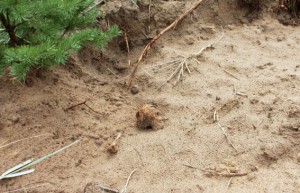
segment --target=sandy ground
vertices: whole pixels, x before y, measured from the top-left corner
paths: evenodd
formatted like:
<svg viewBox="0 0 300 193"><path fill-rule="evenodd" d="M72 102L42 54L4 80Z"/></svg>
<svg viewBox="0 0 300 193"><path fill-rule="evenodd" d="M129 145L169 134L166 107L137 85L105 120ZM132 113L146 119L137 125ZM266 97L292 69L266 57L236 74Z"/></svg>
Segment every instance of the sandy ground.
<svg viewBox="0 0 300 193"><path fill-rule="evenodd" d="M207 1L172 31L164 35L150 50L147 57L142 63L134 83L140 92L134 95L124 87L131 69L127 63L128 57L134 61L140 53L146 41L142 32L135 29L144 29L149 37L154 37L157 31L164 28L195 1L153 1L151 13L151 19L147 20L149 14L147 4L140 4L139 11L131 5L123 4L113 0L110 18L128 32L131 48L129 57L124 49L122 37L115 41L107 51L103 53L87 48L75 56L64 66L41 72L28 80L27 84L13 83L4 77L0 84L0 173L28 159L41 157L79 139L79 143L35 166L36 172L25 176L0 181L0 193L16 189L26 192L83 193L86 185L93 182L122 190L130 173L136 169L129 182L127 193L153 193L166 192L170 193L213 192L250 193L300 192L300 74L300 28L296 26L283 26L264 6L261 12L238 9L227 1ZM164 129L144 130L136 128L136 112L145 103L151 104L161 112ZM182 61L185 57L191 57L185 61L191 73L185 68L180 81L176 84L177 76L166 83L167 78L178 68L178 64L165 64L171 61L178 60ZM118 151L115 155L107 152L108 147L121 132L118 142ZM212 43L216 43L198 56L191 56ZM70 109L66 108L85 101L86 103ZM12 141L32 137L7 146ZM95 192L102 192L96 187Z"/></svg>

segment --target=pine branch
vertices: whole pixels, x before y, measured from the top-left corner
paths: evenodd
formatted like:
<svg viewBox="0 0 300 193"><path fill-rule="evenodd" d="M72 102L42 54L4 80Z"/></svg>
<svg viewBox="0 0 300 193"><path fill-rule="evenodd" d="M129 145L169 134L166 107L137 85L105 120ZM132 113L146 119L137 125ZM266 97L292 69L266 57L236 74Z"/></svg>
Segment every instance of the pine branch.
<svg viewBox="0 0 300 193"><path fill-rule="evenodd" d="M10 24L8 14L8 12L6 18L3 12L2 14L1 12L0 17L1 22L5 28L5 30L8 34L10 38L10 42L11 46L15 47L19 44L18 43L17 37L15 31L15 27Z"/></svg>
<svg viewBox="0 0 300 193"><path fill-rule="evenodd" d="M47 68L56 65L65 63L69 55L77 51L85 45L89 44L101 49L105 47L110 40L120 34L119 28L113 26L110 30L103 32L94 25L98 14L97 6L101 6L106 0L79 0L70 0L66 1L56 0L32 1L29 3L27 1L7 1L5 5L0 4L0 75L5 73L8 68L10 71L10 75L18 80L25 80L29 72L35 68Z"/></svg>

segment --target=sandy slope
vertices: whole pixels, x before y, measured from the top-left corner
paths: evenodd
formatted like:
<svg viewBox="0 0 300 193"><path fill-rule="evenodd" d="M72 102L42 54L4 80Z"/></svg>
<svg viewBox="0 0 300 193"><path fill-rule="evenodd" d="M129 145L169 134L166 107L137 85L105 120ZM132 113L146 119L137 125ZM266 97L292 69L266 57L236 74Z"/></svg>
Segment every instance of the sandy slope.
<svg viewBox="0 0 300 193"><path fill-rule="evenodd" d="M63 192L67 193L82 192L87 183L95 182L122 189L130 172L137 168L131 179L128 189L130 193L169 192L175 193L206 192L225 192L230 181L228 192L238 193L243 192L286 192L293 193L300 192L300 72L300 27L282 26L276 19L265 13L251 23L247 22L238 22L223 3L208 3L174 30L159 40L151 50L141 66L135 83L141 92L134 96L123 87L130 70L120 70L127 58L127 53L111 49L103 56L98 52L87 49L72 58L66 66L40 73L37 78L32 78L30 86L9 83L4 80L0 83L0 144L8 140L12 140L44 134L49 134L17 143L1 149L0 171L4 171L12 166L32 157L38 158L78 139L82 139L80 143L36 166L36 172L30 175L0 182L0 193L25 186L44 185L32 189L27 192ZM192 74L185 71L182 81L175 86L173 81L156 90L178 66L174 65L155 72L153 66L196 53L202 48L218 39L224 31L224 36L219 42L195 59L187 61ZM148 131L138 130L135 125L135 113L144 102L153 104L163 113L165 128L157 131ZM106 151L107 147L120 132L124 133L119 142L119 152L115 155L111 155ZM171 1L165 3L167 9L174 7L181 9L189 7L190 3ZM156 18L172 21L174 15L161 11L161 7L157 6ZM63 109L87 99L87 103L94 111L83 105L68 111ZM138 43L134 43L130 57L135 58L142 48ZM232 178L227 176L229 171L246 175ZM217 108L219 116L218 123L212 119ZM212 9L218 13L218 17L206 13ZM220 127L228 134L229 143ZM157 27L163 21L157 21ZM222 33L221 24L225 27ZM156 34L153 29L150 35Z"/></svg>

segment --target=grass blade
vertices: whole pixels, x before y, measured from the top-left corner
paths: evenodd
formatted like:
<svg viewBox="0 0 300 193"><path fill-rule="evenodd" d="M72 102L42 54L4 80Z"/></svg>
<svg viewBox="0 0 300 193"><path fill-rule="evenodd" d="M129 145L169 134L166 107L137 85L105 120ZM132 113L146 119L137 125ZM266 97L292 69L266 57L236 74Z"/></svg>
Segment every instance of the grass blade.
<svg viewBox="0 0 300 193"><path fill-rule="evenodd" d="M15 166L12 168L3 173L0 178L1 180L2 178L1 177L3 177L13 172L18 169L23 167L28 164L32 162L32 160L28 160L24 162L20 164L19 164L16 166Z"/></svg>
<svg viewBox="0 0 300 193"><path fill-rule="evenodd" d="M32 173L36 170L34 169L30 169L32 170L28 170L17 173L9 174L3 177L3 179L7 178L11 178L20 176Z"/></svg>
<svg viewBox="0 0 300 193"><path fill-rule="evenodd" d="M6 178L10 178L19 176L28 174L34 172L35 170L33 169L25 171L21 171L27 168L37 164L46 159L58 153L75 144L79 142L81 140L78 140L60 149L45 156L39 159L34 161L30 160L28 160L22 163L17 165L3 173L0 177L0 180Z"/></svg>

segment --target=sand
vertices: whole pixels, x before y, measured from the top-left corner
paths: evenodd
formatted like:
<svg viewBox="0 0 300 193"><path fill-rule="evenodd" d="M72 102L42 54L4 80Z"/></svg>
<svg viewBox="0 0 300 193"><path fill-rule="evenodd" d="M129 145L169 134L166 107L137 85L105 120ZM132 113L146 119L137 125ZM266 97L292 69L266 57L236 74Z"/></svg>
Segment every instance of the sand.
<svg viewBox="0 0 300 193"><path fill-rule="evenodd" d="M80 138L80 142L35 166L36 171L28 175L0 181L0 193L17 189L21 192L82 193L88 183L99 184L122 190L130 173L136 169L129 180L127 193L189 193L193 192L264 193L284 192L293 193L300 193L300 54L300 30L298 26L284 25L279 21L276 13L272 12L275 1L266 1L258 11L240 7L233 1L206 1L174 29L163 36L152 46L139 68L134 84L135 88L134 95L125 86L132 69L127 60L135 61L148 41L168 25L196 1L170 1L152 1L150 13L148 1L139 2L139 9L129 3L113 1L103 8L108 14L107 18L127 32L130 45L129 55L124 44L124 37L117 38L104 53L87 47L77 54L72 56L66 65L40 71L34 76L29 77L25 84L14 82L4 77L0 83L0 173L30 158L40 158ZM136 112L145 104L149 104L159 110L163 126L158 129L136 127ZM178 64L165 64L171 61L178 60L183 61L187 56L186 64L190 72L185 67L181 77L176 76L166 83L167 78L178 68ZM108 148L115 141L117 145L117 151L109 152ZM198 56L192 56L213 43L211 47ZM4 145L19 139L25 140L6 146ZM100 192L97 186L94 192Z"/></svg>

